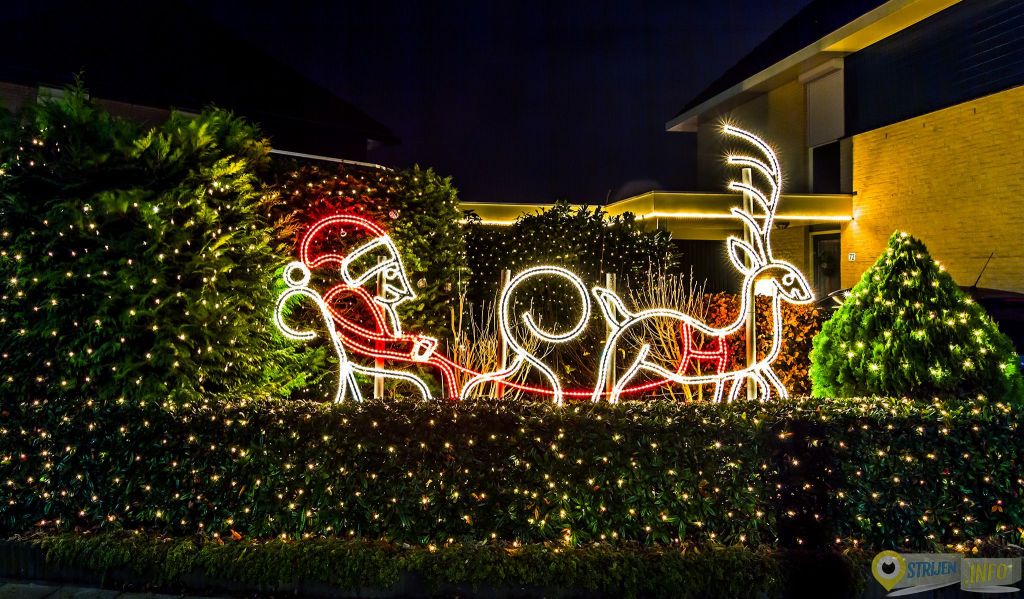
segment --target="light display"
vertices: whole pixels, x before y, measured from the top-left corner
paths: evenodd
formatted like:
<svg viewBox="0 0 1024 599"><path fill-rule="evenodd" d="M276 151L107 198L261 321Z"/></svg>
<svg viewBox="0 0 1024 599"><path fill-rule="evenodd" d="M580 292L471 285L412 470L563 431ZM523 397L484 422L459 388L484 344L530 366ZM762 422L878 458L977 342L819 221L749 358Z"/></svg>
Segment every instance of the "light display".
<svg viewBox="0 0 1024 599"><path fill-rule="evenodd" d="M642 371L646 370L674 382L686 385L712 383L715 401L722 401L725 385L731 383L729 401L735 400L746 379L755 381L762 400L769 398L773 389L782 397L789 395L771 366L780 351L782 339L781 302L810 303L814 296L807 281L794 265L772 257L770 235L781 192L781 170L775 154L764 141L747 131L726 124L722 132L747 142L760 152L762 158L745 155L729 155L727 164L751 169L767 182L767 194L755 185L733 181L728 184L729 189L748 194L762 213L760 225L756 215L744 209L734 208L730 211L741 221L749 233L753 243L734 237L727 238L728 255L732 264L744 276L740 294L741 306L735 321L722 327L711 327L689 315L669 308L655 308L633 313L613 291L597 287L593 290L610 331L601 355L597 379L591 398L595 402L605 396L603 382L608 375L613 355L624 336L632 332L643 336L643 329L649 321L660 319L678 320L683 336L683 359L674 368L648 360L651 344L643 343L607 397L610 402L618 401L627 383ZM724 371L727 353L727 337L745 326L754 297L754 286L756 281L768 281L775 292L771 294L772 338L769 351L744 367L730 372ZM691 359L718 357L714 374L685 374ZM716 350L693 353L693 332L709 337Z"/></svg>
<svg viewBox="0 0 1024 599"><path fill-rule="evenodd" d="M396 306L415 296L395 244L380 225L348 213L326 217L310 227L299 245L301 271L293 264L284 276L290 287L278 302L278 327L295 339L310 339L310 332L297 332L284 324L281 314L288 299L300 295L314 299L326 320L340 361L338 401L350 388L354 397L359 397L351 372L371 373L413 381L428 398L427 386L415 374L380 368L380 361L431 366L441 374L443 392L448 398L469 397L482 383L495 382L527 392L550 395L558 405L567 397L616 402L624 395L646 391L670 382L686 385L714 384L714 400L721 401L729 384L729 401L734 400L747 379L755 383L763 400L776 393L785 398L789 394L770 365L780 353L782 338L781 303L811 303L814 293L796 266L773 257L770 236L781 193L781 170L775 154L763 140L750 133L727 124L722 131L750 145L759 155L729 155L727 163L756 173L765 182L764 189L752 183L730 181L728 189L749 195L753 209L732 208L731 213L748 230L750 242L731 236L726 242L730 261L743 277L739 316L726 326L714 327L669 306L632 312L613 290L587 286L576 274L557 266L534 266L515 275L501 292L497 317L500 334L512 353L512 362L496 371L481 373L455 363L437 351L438 339L403 332ZM563 344L578 338L590 322L592 295L600 307L608 332L598 363L597 379L592 389L566 389L557 373L515 335L522 329L542 344ZM529 310L516 317L513 312L513 295L524 282L542 277L556 277L568 283L579 296L580 318L563 332L541 328ZM742 367L728 371L729 337L746 325L756 285L771 289L771 342L769 350ZM643 338L651 324L664 321L677 322L682 356L673 365L654 358L654 341ZM333 267L342 280L320 296L308 286L311 270ZM529 366L545 383L544 387L510 380ZM379 361L373 369L349 361L347 351ZM614 352L629 352L622 373L612 373ZM691 373L693 363L711 362L714 371ZM457 370L470 376L461 389L455 389L454 375ZM655 375L655 380L633 383L643 371ZM363 318L352 317L355 307L361 307ZM294 272L302 274L296 281L291 278Z"/></svg>
<svg viewBox="0 0 1024 599"><path fill-rule="evenodd" d="M489 381L504 381L515 374L525 365L529 364L538 370L551 385L551 391L555 403L562 404L564 396L561 383L556 373L538 357L526 349L514 334L512 324L512 300L515 290L523 283L533 278L543 276L557 276L569 282L578 292L582 308L579 320L566 332L558 333L545 330L538 326L530 312L524 312L521 318L529 333L540 340L549 343L564 343L576 337L585 329L591 315L591 304L588 289L580 278L564 268L549 266L542 266L528 269L520 273L509 282L502 291L499 303L499 326L501 334L515 356L508 367L497 372L478 374L467 382L461 392L460 397L470 397L470 391L480 384Z"/></svg>
<svg viewBox="0 0 1024 599"><path fill-rule="evenodd" d="M404 334L395 307L415 296L395 245L380 226L366 219L351 215L334 215L318 221L304 235L299 247L300 260L286 267L284 278L289 287L279 298L275 315L276 324L285 335L295 339L312 339L316 333L295 331L283 321L287 301L296 296L308 297L318 305L339 360L339 381L335 401L341 401L347 393L357 400L363 399L352 374L358 373L370 376L382 376L412 383L426 399L432 396L427 386L418 375L387 368L357 364L349 359L346 349L372 359L403 363L429 364L439 368L450 390L452 374L450 362L436 354L437 340L431 337ZM311 270L334 266L344 282L333 285L322 296L308 286L312 277ZM345 254L339 250L348 237L355 238L357 245ZM365 287L372 284L375 289L372 294ZM301 273L296 280L294 272Z"/></svg>
<svg viewBox="0 0 1024 599"><path fill-rule="evenodd" d="M354 375L357 373L369 376L377 375L410 382L420 391L425 399L430 399L431 395L428 387L420 378L409 373L359 365L350 361L341 338L335 325L334 316L327 302L314 290L308 287L312 272L302 262L292 262L285 269L283 277L289 288L279 296L274 316L277 327L287 337L297 340L310 340L318 335L313 331L300 331L289 326L285 320L285 314L289 301L296 297L307 297L316 304L330 338L338 360L338 382L334 401L340 403L348 394L358 402L363 399ZM299 273L296 279L294 273Z"/></svg>

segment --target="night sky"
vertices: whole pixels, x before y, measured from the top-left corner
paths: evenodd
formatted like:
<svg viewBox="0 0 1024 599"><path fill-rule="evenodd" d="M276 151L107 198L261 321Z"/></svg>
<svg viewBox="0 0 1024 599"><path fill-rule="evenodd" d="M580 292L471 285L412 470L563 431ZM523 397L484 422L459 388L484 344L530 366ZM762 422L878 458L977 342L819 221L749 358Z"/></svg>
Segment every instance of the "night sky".
<svg viewBox="0 0 1024 599"><path fill-rule="evenodd" d="M806 4L809 0L726 0L698 2L659 0L584 2L426 2L375 0L356 2L289 2L256 6L249 1L187 2L210 13L222 26L349 101L394 130L403 143L371 153L371 160L396 167L419 163L453 176L463 200L545 202L563 199L583 203L602 203L651 189L694 190L694 135L664 132L664 125L686 102ZM15 0L7 14L39 10L44 3Z"/></svg>

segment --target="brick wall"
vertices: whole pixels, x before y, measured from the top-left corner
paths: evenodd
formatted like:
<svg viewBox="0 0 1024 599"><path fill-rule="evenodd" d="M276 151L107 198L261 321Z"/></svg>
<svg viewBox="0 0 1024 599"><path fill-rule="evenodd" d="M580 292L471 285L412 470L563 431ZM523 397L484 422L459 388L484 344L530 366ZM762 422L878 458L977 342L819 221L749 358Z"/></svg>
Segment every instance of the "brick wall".
<svg viewBox="0 0 1024 599"><path fill-rule="evenodd" d="M773 255L777 258L790 262L800 268L810 278L811 274L808 256L808 235L806 226L791 226L785 229L776 229L771 232L771 243Z"/></svg>
<svg viewBox="0 0 1024 599"><path fill-rule="evenodd" d="M992 250L996 253L978 286L1024 292L1024 87L1019 87L868 132L853 137L852 162L854 221L845 226L842 233L842 286L852 286L881 253L890 234L898 228L922 239L934 257L944 264L958 284L971 286ZM856 262L847 261L848 252L856 252Z"/></svg>

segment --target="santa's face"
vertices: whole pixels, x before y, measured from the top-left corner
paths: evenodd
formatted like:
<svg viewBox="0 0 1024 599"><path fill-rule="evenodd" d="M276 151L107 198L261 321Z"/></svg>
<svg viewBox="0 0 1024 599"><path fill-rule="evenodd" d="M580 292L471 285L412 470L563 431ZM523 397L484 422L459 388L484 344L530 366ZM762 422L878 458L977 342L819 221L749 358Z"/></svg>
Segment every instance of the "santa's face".
<svg viewBox="0 0 1024 599"><path fill-rule="evenodd" d="M394 306L402 302L415 297L412 287L405 273L403 264L396 248L388 236L382 236L369 241L352 252L342 261L341 274L346 283L352 286L365 286L374 293L376 302L389 306Z"/></svg>
<svg viewBox="0 0 1024 599"><path fill-rule="evenodd" d="M379 302L391 305L395 305L403 301L416 297L406 276L400 259L396 256L393 261L383 263L382 279L383 279L377 298Z"/></svg>

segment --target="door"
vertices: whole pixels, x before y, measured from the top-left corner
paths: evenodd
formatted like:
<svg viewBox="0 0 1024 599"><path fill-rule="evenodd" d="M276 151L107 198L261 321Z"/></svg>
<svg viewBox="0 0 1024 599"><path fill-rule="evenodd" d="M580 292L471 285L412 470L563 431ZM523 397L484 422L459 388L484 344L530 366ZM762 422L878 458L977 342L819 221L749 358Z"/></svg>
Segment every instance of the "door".
<svg viewBox="0 0 1024 599"><path fill-rule="evenodd" d="M839 261L841 253L839 232L830 234L813 235L813 279L816 296L820 299L840 288L840 265Z"/></svg>

